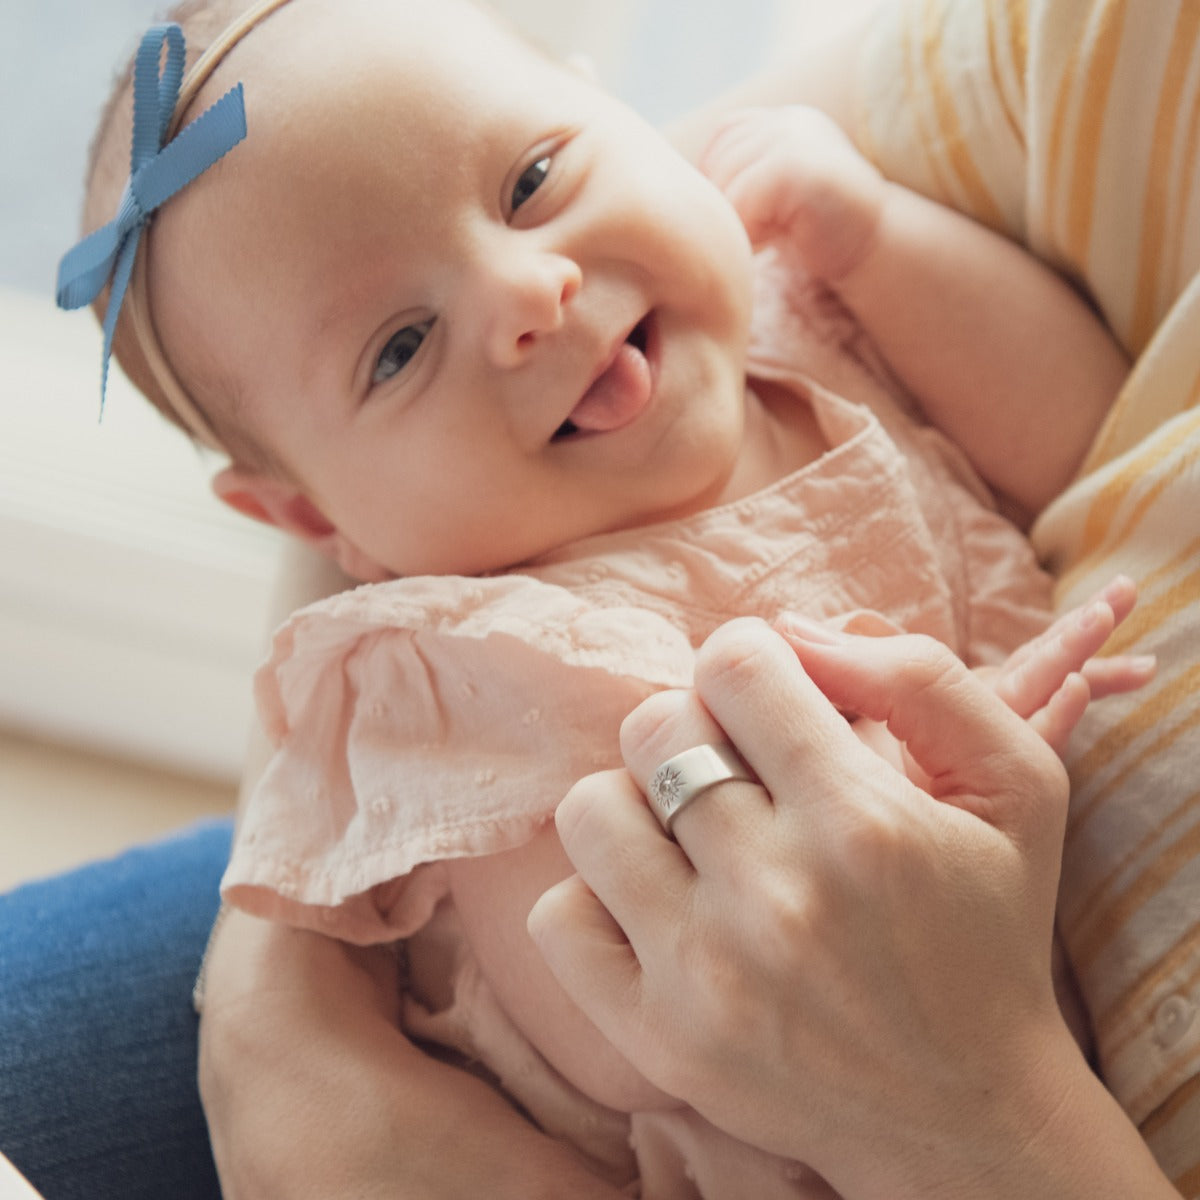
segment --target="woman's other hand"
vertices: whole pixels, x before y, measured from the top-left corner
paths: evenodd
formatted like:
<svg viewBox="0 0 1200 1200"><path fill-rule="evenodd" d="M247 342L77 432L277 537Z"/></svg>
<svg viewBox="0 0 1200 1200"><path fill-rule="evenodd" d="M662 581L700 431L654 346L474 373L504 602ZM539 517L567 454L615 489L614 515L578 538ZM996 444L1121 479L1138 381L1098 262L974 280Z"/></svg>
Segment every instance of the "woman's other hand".
<svg viewBox="0 0 1200 1200"><path fill-rule="evenodd" d="M223 1192L227 1200L328 1200L337 1196L379 1200L494 1197L616 1200L622 1194L596 1179L564 1145L540 1133L491 1087L422 1053L397 1030L399 990L394 956L387 950L353 948L326 938L229 912L209 954L201 1035L200 1084Z"/></svg>

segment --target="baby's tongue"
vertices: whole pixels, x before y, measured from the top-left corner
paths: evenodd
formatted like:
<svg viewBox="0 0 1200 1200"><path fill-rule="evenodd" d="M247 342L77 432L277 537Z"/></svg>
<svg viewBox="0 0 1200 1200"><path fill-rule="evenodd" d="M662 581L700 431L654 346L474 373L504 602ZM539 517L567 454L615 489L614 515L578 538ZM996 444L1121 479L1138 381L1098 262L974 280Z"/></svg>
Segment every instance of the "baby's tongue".
<svg viewBox="0 0 1200 1200"><path fill-rule="evenodd" d="M611 431L628 424L640 414L650 400L651 376L649 365L643 353L630 343L624 343L618 351L612 363L593 383L570 414L569 419L578 429L590 431Z"/></svg>

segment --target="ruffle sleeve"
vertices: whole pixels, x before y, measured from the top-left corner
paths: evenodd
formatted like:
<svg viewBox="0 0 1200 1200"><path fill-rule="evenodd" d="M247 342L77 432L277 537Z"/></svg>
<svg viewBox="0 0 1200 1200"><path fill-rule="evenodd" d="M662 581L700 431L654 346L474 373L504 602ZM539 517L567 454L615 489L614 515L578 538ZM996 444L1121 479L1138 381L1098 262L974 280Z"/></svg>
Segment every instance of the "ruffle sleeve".
<svg viewBox="0 0 1200 1200"><path fill-rule="evenodd" d="M550 819L561 796L583 775L619 764L618 732L623 717L650 692L691 682L693 651L684 634L662 617L634 607L598 607L556 586L521 575L489 579L416 578L361 588L298 611L276 634L271 657L255 678L259 710L276 752L242 816L222 891L228 901L257 915L315 929L358 943L394 940L423 925L446 888L439 863L447 858L495 853L524 843Z"/></svg>

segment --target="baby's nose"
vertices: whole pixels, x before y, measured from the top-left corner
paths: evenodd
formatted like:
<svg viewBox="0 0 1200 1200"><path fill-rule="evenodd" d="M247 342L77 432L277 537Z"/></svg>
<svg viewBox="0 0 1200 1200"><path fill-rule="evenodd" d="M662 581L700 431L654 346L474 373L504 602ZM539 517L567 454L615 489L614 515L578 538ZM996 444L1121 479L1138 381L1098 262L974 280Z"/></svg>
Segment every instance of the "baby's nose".
<svg viewBox="0 0 1200 1200"><path fill-rule="evenodd" d="M579 290L582 280L581 270L573 259L554 253L530 254L504 265L494 273L489 298L486 335L488 356L499 366L511 367L520 365L533 350L540 337L561 327L566 307Z"/></svg>

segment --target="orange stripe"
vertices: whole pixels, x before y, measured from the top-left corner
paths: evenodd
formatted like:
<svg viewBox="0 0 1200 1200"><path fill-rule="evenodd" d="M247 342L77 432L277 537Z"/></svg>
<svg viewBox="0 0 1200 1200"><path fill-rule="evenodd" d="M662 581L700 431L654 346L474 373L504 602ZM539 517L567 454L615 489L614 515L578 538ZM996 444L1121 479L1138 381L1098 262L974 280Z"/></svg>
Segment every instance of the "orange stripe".
<svg viewBox="0 0 1200 1200"><path fill-rule="evenodd" d="M1164 1170L1172 1173L1172 1183L1182 1196L1200 1196L1200 1140L1196 1136L1197 1123L1200 1119L1200 1074L1195 1074L1175 1090L1140 1126L1140 1132Z"/></svg>
<svg viewBox="0 0 1200 1200"><path fill-rule="evenodd" d="M1174 262L1174 271L1171 294L1178 297L1188 282L1183 276L1183 243L1187 224L1192 218L1192 193L1197 167L1197 155L1200 150L1200 87L1194 95L1184 141L1185 153L1179 174L1181 190L1173 224L1171 256Z"/></svg>
<svg viewBox="0 0 1200 1200"><path fill-rule="evenodd" d="M1085 276L1091 236L1098 166L1109 97L1121 40L1121 33L1127 0L1102 0L1095 11L1093 23L1097 26L1082 91L1078 122L1074 141L1075 159L1067 201L1066 257Z"/></svg>
<svg viewBox="0 0 1200 1200"><path fill-rule="evenodd" d="M1118 790L1152 758L1169 750L1180 737L1194 727L1200 719L1200 712L1187 716L1176 725L1165 731L1136 758L1124 768L1103 788L1090 798L1086 804L1072 810L1067 829L1067 836L1075 840L1082 836L1081 832L1086 823L1113 791ZM1074 772L1072 778L1078 778Z"/></svg>
<svg viewBox="0 0 1200 1200"><path fill-rule="evenodd" d="M1158 629L1175 615L1200 602L1200 567L1193 566L1192 570L1152 599L1139 604L1134 611L1106 642L1103 651L1106 655L1127 652L1139 643L1144 643L1152 632ZM1196 563L1200 539L1195 540L1181 551L1170 564L1165 564L1160 570L1161 575L1171 573L1181 565Z"/></svg>
<svg viewBox="0 0 1200 1200"><path fill-rule="evenodd" d="M1200 1046L1193 1046L1187 1054L1172 1059L1166 1069L1161 1070L1153 1082L1140 1093L1131 1099L1127 1107L1132 1108L1140 1108L1156 1099L1155 1095L1165 1084L1172 1088L1192 1076L1192 1065L1200 1059Z"/></svg>
<svg viewBox="0 0 1200 1200"><path fill-rule="evenodd" d="M1190 1198L1200 1197L1200 1162L1197 1163L1181 1174L1174 1176L1171 1180L1172 1186L1180 1193L1181 1197Z"/></svg>
<svg viewBox="0 0 1200 1200"><path fill-rule="evenodd" d="M1083 476L1104 465L1128 447L1122 447L1116 440L1121 437L1129 437L1121 418L1125 410L1139 401L1142 392L1147 386L1146 377L1154 378L1154 363L1149 364L1150 356L1143 354L1134 366L1104 422L1100 432L1094 440L1079 471L1079 475ZM1193 406L1195 398L1200 392L1200 372L1198 372L1188 393L1188 399L1179 405L1173 416L1186 411ZM1189 430L1194 427L1189 425L1184 428Z"/></svg>
<svg viewBox="0 0 1200 1200"><path fill-rule="evenodd" d="M1174 575L1183 567L1191 563L1194 557L1200 553L1200 537L1182 548L1172 559L1165 561L1149 572L1141 576L1139 585L1148 593L1169 577Z"/></svg>
<svg viewBox="0 0 1200 1200"><path fill-rule="evenodd" d="M1138 641L1146 637L1177 612L1182 612L1190 605L1200 601L1200 589L1197 585L1197 571L1193 570L1167 588L1166 592L1151 601L1144 600L1113 634L1105 645L1104 653L1108 654L1126 651ZM1175 576L1192 565L1200 554L1200 538L1196 538L1173 556L1136 580L1140 595L1145 598L1164 581Z"/></svg>
<svg viewBox="0 0 1200 1200"><path fill-rule="evenodd" d="M1106 1055L1110 1057L1121 1050L1142 1033L1141 1020L1131 1019L1136 1014L1144 1014L1151 1000L1169 983L1171 990L1189 990L1200 973L1194 966L1200 944L1200 922L1193 922L1174 942L1167 953L1144 970L1104 1013L1095 1018L1095 1027L1098 1039L1103 1035ZM1113 1038L1108 1031L1119 1025L1125 1026L1120 1038ZM1180 972L1187 964L1194 967L1189 975L1181 980Z"/></svg>
<svg viewBox="0 0 1200 1200"><path fill-rule="evenodd" d="M905 43L903 57L905 76L905 91L911 110L916 116L922 148L925 154L926 163L934 180L934 195L944 203L953 206L955 198L934 151L935 140L925 115L926 107L916 85L916 75L914 63L918 53L914 44L917 34L914 24L905 26Z"/></svg>
<svg viewBox="0 0 1200 1200"><path fill-rule="evenodd" d="M1099 910L1105 898L1114 892L1117 880L1176 824L1190 815L1200 799L1199 794L1173 809L1130 850L1119 861L1082 901L1072 905L1079 915L1072 923L1063 925L1064 932L1073 937ZM1087 814L1082 814L1073 824L1077 829L1096 807L1113 793L1119 791L1147 760L1154 758L1185 734L1200 724L1200 708L1189 718L1161 736L1136 760L1124 769L1092 799Z"/></svg>
<svg viewBox="0 0 1200 1200"><path fill-rule="evenodd" d="M1026 74L1028 39L1028 11L1027 0L1009 0L1008 7L1009 50L1019 83L1022 105L1026 97Z"/></svg>
<svg viewBox="0 0 1200 1200"><path fill-rule="evenodd" d="M1069 55L1062 72L1054 105L1047 144L1046 165L1047 174L1045 204L1046 208L1044 227L1052 231L1061 253L1062 236L1058 219L1060 205L1058 196L1068 163L1064 150L1069 103L1079 69L1084 38L1074 38L1071 43Z"/></svg>
<svg viewBox="0 0 1200 1200"><path fill-rule="evenodd" d="M1173 483L1177 481L1180 476L1200 454L1200 445L1189 449L1173 472L1163 472L1160 478L1156 479L1134 506L1124 524L1116 535L1114 541L1114 546L1119 546L1129 541L1148 513L1165 490ZM1194 554L1200 548L1195 541L1190 548Z"/></svg>
<svg viewBox="0 0 1200 1200"><path fill-rule="evenodd" d="M941 68L943 8L939 0L927 0L922 41L924 64L935 109L942 147L952 171L965 194L964 210L994 230L1002 231L1004 227L1003 215L971 155L956 112L952 93Z"/></svg>
<svg viewBox="0 0 1200 1200"><path fill-rule="evenodd" d="M1157 318L1159 282L1164 259L1164 246L1169 204L1170 167L1180 109L1180 102L1195 47L1196 32L1200 27L1200 6L1185 3L1180 9L1172 35L1172 48L1165 68L1154 127L1150 160L1146 172L1146 193L1143 205L1140 265L1129 334L1129 347L1135 355L1150 341Z"/></svg>
<svg viewBox="0 0 1200 1200"><path fill-rule="evenodd" d="M1132 743L1149 729L1156 726L1194 697L1200 687L1200 663L1195 663L1169 683L1159 688L1115 725L1107 729L1102 739L1071 766L1071 779L1085 782L1096 775L1127 750Z"/></svg>
<svg viewBox="0 0 1200 1200"><path fill-rule="evenodd" d="M1196 826L1167 848L1121 896L1119 900L1107 908L1101 920L1086 935L1076 939L1072 946L1072 963L1082 975L1090 971L1097 957L1117 936L1146 902L1165 890L1171 880L1200 857L1200 826ZM1187 803L1192 804L1200 793L1190 796Z"/></svg>
<svg viewBox="0 0 1200 1200"><path fill-rule="evenodd" d="M1144 1138L1149 1139L1171 1120L1179 1111L1192 1101L1200 1097L1200 1074L1193 1077L1183 1085L1162 1105L1143 1122L1139 1128Z"/></svg>
<svg viewBox="0 0 1200 1200"><path fill-rule="evenodd" d="M1001 43L999 24L1004 19L1003 0L988 0L987 9L987 31L989 67L994 91L1000 103L1006 122L1024 152L1025 140L1020 120L1009 104L1000 61Z"/></svg>
<svg viewBox="0 0 1200 1200"><path fill-rule="evenodd" d="M1182 421L1168 436L1156 438L1127 459L1113 476L1106 481L1090 505L1073 566L1060 574L1057 590L1060 594L1072 588L1080 575L1094 569L1096 557L1109 555L1132 534L1136 526L1127 521L1118 539L1108 540L1118 513L1135 487L1145 483L1147 475L1153 479L1151 488L1156 494L1183 473L1200 452L1190 441L1200 429L1200 412L1193 418ZM1181 446L1186 446L1181 460L1168 471L1159 471L1159 467Z"/></svg>

